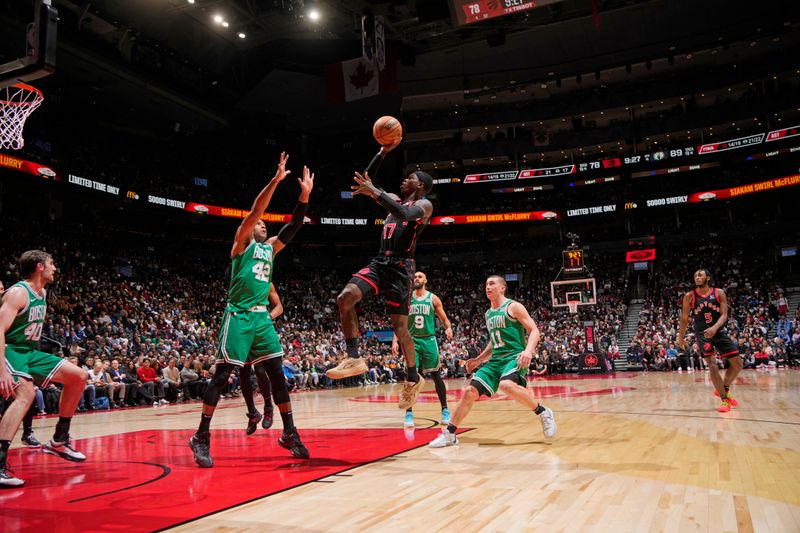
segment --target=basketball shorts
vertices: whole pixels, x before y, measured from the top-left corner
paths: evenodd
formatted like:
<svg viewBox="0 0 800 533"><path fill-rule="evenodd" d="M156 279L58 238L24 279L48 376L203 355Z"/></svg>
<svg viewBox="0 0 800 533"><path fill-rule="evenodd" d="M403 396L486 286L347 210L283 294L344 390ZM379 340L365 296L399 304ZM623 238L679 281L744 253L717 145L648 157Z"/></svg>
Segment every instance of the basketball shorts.
<svg viewBox="0 0 800 533"><path fill-rule="evenodd" d="M353 275L350 282L358 286L364 298L381 293L385 296L387 307L390 314L398 314L407 315L410 307L410 298L412 290L412 281L415 270L415 262L412 258L389 257L380 256L375 258L366 266Z"/></svg>
<svg viewBox="0 0 800 533"><path fill-rule="evenodd" d="M240 367L249 362L256 363L269 359L283 356L283 350L273 322L268 312L242 311L235 311L228 309L224 314L219 336L217 362L226 362Z"/></svg>
<svg viewBox="0 0 800 533"><path fill-rule="evenodd" d="M5 351L7 367L16 383L20 378L32 381L41 388L46 388L50 383L60 367L69 361L55 355L24 347L16 347L8 345Z"/></svg>
<svg viewBox="0 0 800 533"><path fill-rule="evenodd" d="M418 371L422 372L438 370L440 365L440 356L437 342L435 336L423 337L416 337L412 336L415 348L416 364Z"/></svg>
<svg viewBox="0 0 800 533"><path fill-rule="evenodd" d="M719 353L721 357L733 357L739 355L739 351L738 344L731 339L725 331L718 331L716 335L711 339L707 339L701 333L697 336L700 338L699 345L702 351L704 357L709 357L714 355L715 350Z"/></svg>
<svg viewBox="0 0 800 533"><path fill-rule="evenodd" d="M516 356L510 357L502 357L497 359L493 358L488 361L475 372L472 377L471 384L476 387L481 394L491 397L497 392L501 380L509 379L522 386L527 386L526 377L528 371L528 367L519 368L516 360Z"/></svg>

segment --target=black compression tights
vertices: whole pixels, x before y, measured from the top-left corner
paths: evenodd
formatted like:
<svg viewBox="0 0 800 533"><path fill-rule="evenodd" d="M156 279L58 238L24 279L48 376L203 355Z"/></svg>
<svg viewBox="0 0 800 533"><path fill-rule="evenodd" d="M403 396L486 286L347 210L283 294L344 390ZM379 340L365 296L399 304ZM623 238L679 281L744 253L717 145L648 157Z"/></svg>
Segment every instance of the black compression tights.
<svg viewBox="0 0 800 533"><path fill-rule="evenodd" d="M216 407L219 401L220 396L222 392L228 385L228 379L233 369L233 365L229 363L217 363L215 374L206 391L204 397L204 404L207 405Z"/></svg>

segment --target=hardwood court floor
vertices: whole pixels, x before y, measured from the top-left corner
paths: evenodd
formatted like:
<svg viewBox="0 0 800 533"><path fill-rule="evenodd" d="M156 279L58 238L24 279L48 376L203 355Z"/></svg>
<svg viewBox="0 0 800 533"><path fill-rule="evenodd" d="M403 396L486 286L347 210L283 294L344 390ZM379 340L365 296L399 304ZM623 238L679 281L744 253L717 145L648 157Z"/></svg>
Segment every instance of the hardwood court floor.
<svg viewBox="0 0 800 533"><path fill-rule="evenodd" d="M213 423L212 453L217 465L211 470L195 468L185 442L198 422L200 403L79 415L72 426L80 448L91 452L88 462L78 465L25 449L12 453L12 468L29 482L25 490L0 491L0 531L33 530L57 518L61 531L114 530L121 520L126 531L142 531L174 527L173 531L211 532L268 531L318 532L329 531L573 531L739 531L800 532L800 372L783 370L769 372L744 371L733 389L741 408L720 416L707 373L630 373L584 379L568 376L528 382L531 390L555 412L560 431L552 441L544 440L538 419L515 402L500 398L478 402L465 423L460 446L435 450L423 445L436 435L439 405L430 383L415 409L417 432L403 432L401 411L395 405L400 386L386 385L292 395L296 421L313 455L311 464L295 460L274 444L279 430L244 436L243 400L223 400ZM50 436L56 418L44 418L33 423L40 440ZM465 381L447 381L452 410Z"/></svg>

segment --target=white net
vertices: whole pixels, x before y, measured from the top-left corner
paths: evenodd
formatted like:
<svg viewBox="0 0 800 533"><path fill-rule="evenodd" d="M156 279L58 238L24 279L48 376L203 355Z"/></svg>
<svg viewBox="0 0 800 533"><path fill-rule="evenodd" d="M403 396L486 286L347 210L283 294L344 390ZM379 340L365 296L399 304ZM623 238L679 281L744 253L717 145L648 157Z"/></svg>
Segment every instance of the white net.
<svg viewBox="0 0 800 533"><path fill-rule="evenodd" d="M20 83L0 89L0 148L18 150L24 146L23 130L27 117L42 104L43 98L42 92L32 86Z"/></svg>
<svg viewBox="0 0 800 533"><path fill-rule="evenodd" d="M568 301L567 304L568 309L571 314L577 314L578 306L579 302L575 301Z"/></svg>

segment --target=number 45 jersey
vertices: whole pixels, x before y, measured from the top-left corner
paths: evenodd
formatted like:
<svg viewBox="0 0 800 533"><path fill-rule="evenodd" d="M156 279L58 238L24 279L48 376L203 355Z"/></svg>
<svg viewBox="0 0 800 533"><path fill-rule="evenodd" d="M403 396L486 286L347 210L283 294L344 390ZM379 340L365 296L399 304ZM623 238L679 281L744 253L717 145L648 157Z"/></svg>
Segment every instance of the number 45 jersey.
<svg viewBox="0 0 800 533"><path fill-rule="evenodd" d="M40 340L47 307L45 296L37 294L26 281L21 281L12 286L9 291L15 287L19 287L26 291L28 295L28 304L26 308L16 316L11 326L5 335L6 343L11 346L37 349Z"/></svg>
<svg viewBox="0 0 800 533"><path fill-rule="evenodd" d="M268 306L274 253L271 245L254 241L239 255L232 258L231 263L231 278L228 293L228 309L232 311L244 311L256 306Z"/></svg>

